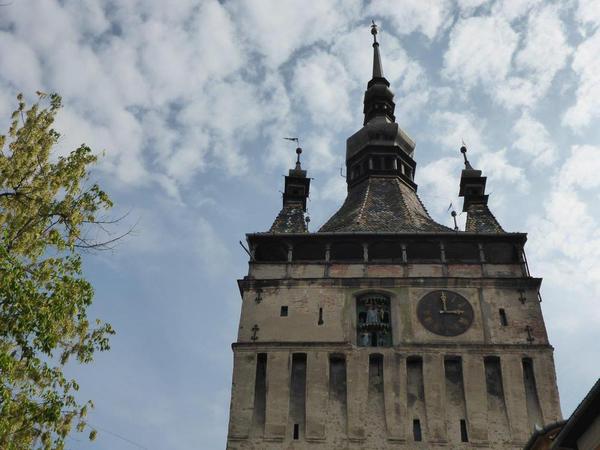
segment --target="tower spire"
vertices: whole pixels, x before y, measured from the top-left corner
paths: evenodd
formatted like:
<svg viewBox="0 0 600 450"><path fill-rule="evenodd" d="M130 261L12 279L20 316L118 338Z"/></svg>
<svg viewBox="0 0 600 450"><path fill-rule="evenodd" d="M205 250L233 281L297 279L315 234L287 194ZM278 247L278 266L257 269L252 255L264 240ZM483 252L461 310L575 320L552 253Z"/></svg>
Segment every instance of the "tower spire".
<svg viewBox="0 0 600 450"><path fill-rule="evenodd" d="M377 41L378 27L373 20L372 22L371 29L371 33L373 36L374 41L373 44L374 53L373 62L373 70L372 77L373 79L378 78L383 78L383 73L380 54L379 51L379 44Z"/></svg>
<svg viewBox="0 0 600 450"><path fill-rule="evenodd" d="M383 118L388 122L395 122L394 110L395 108L394 95L389 88L390 84L388 80L383 76L383 72L381 58L379 50L379 42L377 41L378 27L373 20L370 28L373 36L373 67L372 78L368 83L364 98L364 107L363 111L365 116L364 123L365 125L372 120L379 117Z"/></svg>
<svg viewBox="0 0 600 450"><path fill-rule="evenodd" d="M348 187L348 194L342 207L320 228L321 232L388 231L425 231L429 232L450 231L447 227L437 223L431 218L416 194L417 186L414 180L416 164L413 158L415 143L399 126L394 115L395 105L393 92L389 89L390 84L383 75L378 39L378 27L373 20L369 29L373 37L373 74L364 95L364 126L346 140L346 180Z"/></svg>
<svg viewBox="0 0 600 450"><path fill-rule="evenodd" d="M290 169L287 176L285 177L282 208L271 227L270 232L295 233L301 233L308 232L308 222L305 217L307 209L307 200L309 196L310 179L307 175L307 171L302 169L300 159L302 152L299 143L299 138L295 137L284 137L285 140L292 141L297 144L296 153L297 157L294 169Z"/></svg>

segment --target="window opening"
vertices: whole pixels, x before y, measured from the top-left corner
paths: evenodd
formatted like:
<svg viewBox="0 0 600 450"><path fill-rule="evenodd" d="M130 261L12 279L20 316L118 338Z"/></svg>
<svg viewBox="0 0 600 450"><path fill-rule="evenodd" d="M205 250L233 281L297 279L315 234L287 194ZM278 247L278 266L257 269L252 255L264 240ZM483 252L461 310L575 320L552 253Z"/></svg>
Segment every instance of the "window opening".
<svg viewBox="0 0 600 450"><path fill-rule="evenodd" d="M386 347L392 345L390 304L390 300L386 296L375 294L371 294L360 297L357 301L357 341L359 346L366 347Z"/></svg>
<svg viewBox="0 0 600 450"><path fill-rule="evenodd" d="M281 306L280 315L282 317L287 317L288 315L288 306Z"/></svg>
<svg viewBox="0 0 600 450"><path fill-rule="evenodd" d="M502 326L506 326L508 325L507 316L505 310L506 309L501 308L499 309L500 321Z"/></svg>
<svg viewBox="0 0 600 450"><path fill-rule="evenodd" d="M418 442L422 441L422 437L420 421L419 419L414 419L413 422L413 437L414 441Z"/></svg>
<svg viewBox="0 0 600 450"><path fill-rule="evenodd" d="M299 438L299 424L294 424L293 434L293 438L294 440L298 440Z"/></svg>
<svg viewBox="0 0 600 450"><path fill-rule="evenodd" d="M461 418L460 422L461 442L468 442L468 435L467 431L466 420L462 419Z"/></svg>
<svg viewBox="0 0 600 450"><path fill-rule="evenodd" d="M323 318L323 308L321 307L320 306L319 311L318 325L322 325L324 323Z"/></svg>

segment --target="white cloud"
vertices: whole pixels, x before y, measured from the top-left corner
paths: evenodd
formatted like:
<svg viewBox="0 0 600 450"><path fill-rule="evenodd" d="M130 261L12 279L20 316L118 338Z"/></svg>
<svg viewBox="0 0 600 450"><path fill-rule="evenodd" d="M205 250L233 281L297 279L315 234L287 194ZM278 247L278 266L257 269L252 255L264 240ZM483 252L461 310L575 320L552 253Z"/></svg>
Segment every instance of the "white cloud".
<svg viewBox="0 0 600 450"><path fill-rule="evenodd" d="M243 174L246 166L244 141L253 139L260 133L262 124L277 114L284 116L289 113L289 102L283 81L267 72L260 85L246 81L240 74L240 69L248 67L246 54L241 43L239 17L232 18L231 13L216 1L182 2L167 7L159 1L143 5L124 3L109 9L46 0L39 2L40 14L26 14L23 1L6 10L7 14L0 19L0 25L13 31L9 34L2 31L0 58L1 62L0 85L10 84L12 90L34 91L38 89L60 92L66 107L56 122L60 132L64 130L61 150L64 154L84 141L98 151L107 150L101 166L117 176L119 182L138 185L157 181L178 199L174 186L184 185L210 164L233 174Z"/></svg>
<svg viewBox="0 0 600 450"><path fill-rule="evenodd" d="M482 135L486 124L485 120L480 117L476 117L472 114L466 112L438 111L431 115L430 119L431 123L431 129L436 131L429 137L442 145L442 147L449 151L455 152L457 159L461 158L459 150L464 140L469 150L468 156L487 151L487 146L484 142Z"/></svg>
<svg viewBox="0 0 600 450"><path fill-rule="evenodd" d="M557 154L557 148L543 124L531 116L529 112L525 111L517 121L513 128L516 138L513 146L524 154L531 158L533 163L547 166L555 162Z"/></svg>
<svg viewBox="0 0 600 450"><path fill-rule="evenodd" d="M571 50L567 43L564 25L559 16L558 8L554 6L548 6L530 15L528 19L527 36L524 48L517 53L515 60L518 68L531 71L547 84L552 79L558 70L564 67L567 58Z"/></svg>
<svg viewBox="0 0 600 450"><path fill-rule="evenodd" d="M492 6L492 15L501 15L509 21L513 21L522 17L528 13L534 7L542 2L542 0L499 0Z"/></svg>
<svg viewBox="0 0 600 450"><path fill-rule="evenodd" d="M600 53L600 31L597 31L594 35L582 42L575 51L572 68L579 77L579 83L576 90L575 98L575 104L568 109L563 117L563 123L570 127L576 131L580 131L591 123L596 118L600 117L600 58L597 57Z"/></svg>
<svg viewBox="0 0 600 450"><path fill-rule="evenodd" d="M338 174L333 174L329 177L320 190L317 185L315 188L311 188L313 200L324 200L333 202L339 205L341 205L346 196L347 190L347 185L346 180Z"/></svg>
<svg viewBox="0 0 600 450"><path fill-rule="evenodd" d="M587 200L582 194L581 189L594 189L600 186L597 175L600 170L600 146L572 146L571 153L559 172L554 178L553 188L548 198L544 203L543 213L530 218L529 223L532 239L533 256L553 285L569 285L583 294L590 291L594 292L596 296L580 295L575 297L568 311L563 311L566 320L580 325L585 322L594 323L600 319L600 314L593 303L600 292L600 273L597 262L600 257L600 222L593 203L595 199ZM590 314L583 316L579 313L584 309Z"/></svg>
<svg viewBox="0 0 600 450"><path fill-rule="evenodd" d="M575 187L585 189L592 189L600 187L600 178L598 175L600 172L600 147L589 145L574 145L571 150L571 154L566 160L562 167L560 178L561 185L568 187Z"/></svg>
<svg viewBox="0 0 600 450"><path fill-rule="evenodd" d="M239 29L244 31L245 38L248 42L250 48L259 52L265 59L266 65L271 68L275 68L287 61L294 52L301 48L310 46L319 41L327 41L347 28L349 22L360 17L361 2L357 0L345 1L337 0L311 3L309 8L304 0L292 0L283 2L276 0L266 0L259 2L235 1L226 4L228 9L236 19Z"/></svg>
<svg viewBox="0 0 600 450"><path fill-rule="evenodd" d="M509 109L525 106L532 107L539 98L539 86L531 79L524 77L516 76L512 76L504 80L499 82L494 85L492 89L491 94L498 103Z"/></svg>
<svg viewBox="0 0 600 450"><path fill-rule="evenodd" d="M429 210L433 214L439 216L446 213L448 206L452 202L455 208L459 213L461 203L458 199L459 183L461 170L463 169L460 157L442 157L422 167L419 167L416 173L416 181L420 188L419 193L424 199Z"/></svg>
<svg viewBox="0 0 600 450"><path fill-rule="evenodd" d="M600 9L598 6L597 0L578 0L578 6L576 12L576 18L580 23L585 25L590 24L594 26L600 25Z"/></svg>
<svg viewBox="0 0 600 450"><path fill-rule="evenodd" d="M453 80L465 83L470 88L480 83L487 85L492 84L505 79L509 71L512 57L518 42L518 35L511 27L507 21L499 17L471 17L457 22L451 32L449 46L444 56L444 75Z"/></svg>
<svg viewBox="0 0 600 450"><path fill-rule="evenodd" d="M409 34L415 32L420 32L432 40L436 38L441 31L447 26L451 16L451 3L446 0L433 0L425 2L421 0L404 0L400 6L395 0L381 0L379 1L370 3L365 12L366 17L381 17L391 21L394 26L394 31L400 34Z"/></svg>
<svg viewBox="0 0 600 450"><path fill-rule="evenodd" d="M6 32L0 31L0 65L2 77L12 90L20 91L27 94L43 89L41 72L41 68L35 52L25 43L11 34Z"/></svg>
<svg viewBox="0 0 600 450"><path fill-rule="evenodd" d="M489 5L491 2L491 0L457 0L458 6L463 14L464 15L469 15L473 13L476 9L484 5Z"/></svg>
<svg viewBox="0 0 600 450"><path fill-rule="evenodd" d="M444 74L452 80L464 83L470 88L480 84L493 99L508 108L523 106L531 107L546 94L557 72L563 68L572 50L568 45L564 25L559 15L559 7L551 5L541 8L534 8L529 14L525 33L517 33L510 25L510 20L523 14L533 7L533 3L522 3L509 6L505 4L497 4L494 8L494 16L472 17L457 22L451 33L449 47L444 57ZM515 54L521 40L523 45Z"/></svg>
<svg viewBox="0 0 600 450"><path fill-rule="evenodd" d="M560 18L558 8L554 6L547 6L530 14L528 18L526 39L523 48L519 50L515 57L515 69L521 76L512 76L507 80L505 85L501 85L496 96L500 102L509 107L513 107L521 105L531 106L546 94L557 72L564 67L572 50L567 43L567 39L563 23Z"/></svg>
<svg viewBox="0 0 600 450"><path fill-rule="evenodd" d="M315 125L328 128L342 125L350 122L351 117L350 108L350 91L353 85L342 63L332 55L321 51L317 51L309 56L298 60L294 68L294 75L292 81L292 95L298 104L304 106L304 112Z"/></svg>
<svg viewBox="0 0 600 450"><path fill-rule="evenodd" d="M336 170L336 166L343 162L343 153L337 149L336 142L332 142L332 136L326 133L310 134L302 145L305 149L302 159L306 168L310 166L311 172L331 172Z"/></svg>
<svg viewBox="0 0 600 450"><path fill-rule="evenodd" d="M600 292L600 272L597 267L597 262L600 257L600 229L598 221L591 213L589 206L574 189L566 187L556 187L544 204L544 215L531 217L527 226L533 238L530 245L532 256L553 285L569 284L582 293L591 290L597 296ZM573 308L566 318L580 324L587 321L596 322L600 317L592 300L595 296L579 295L576 303L585 308ZM584 318L579 312L572 312L586 310L589 314Z"/></svg>
<svg viewBox="0 0 600 450"><path fill-rule="evenodd" d="M506 149L502 149L497 151L482 153L473 165L477 168L482 170L488 177L491 182L486 189L489 192L495 192L495 183L501 179L504 183L502 183L503 188L497 190L500 191L505 191L507 186L514 186L519 192L527 192L530 186L523 169L510 163L508 158Z"/></svg>

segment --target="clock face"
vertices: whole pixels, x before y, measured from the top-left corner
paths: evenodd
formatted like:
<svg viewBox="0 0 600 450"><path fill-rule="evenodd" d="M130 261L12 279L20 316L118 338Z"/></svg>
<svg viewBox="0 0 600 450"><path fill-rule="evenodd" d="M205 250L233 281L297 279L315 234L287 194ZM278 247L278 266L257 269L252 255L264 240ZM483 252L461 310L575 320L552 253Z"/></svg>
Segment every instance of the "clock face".
<svg viewBox="0 0 600 450"><path fill-rule="evenodd" d="M417 316L425 328L433 333L444 336L457 336L467 331L473 321L474 315L473 308L466 298L455 292L444 290L438 290L426 294L419 302L417 308Z"/></svg>

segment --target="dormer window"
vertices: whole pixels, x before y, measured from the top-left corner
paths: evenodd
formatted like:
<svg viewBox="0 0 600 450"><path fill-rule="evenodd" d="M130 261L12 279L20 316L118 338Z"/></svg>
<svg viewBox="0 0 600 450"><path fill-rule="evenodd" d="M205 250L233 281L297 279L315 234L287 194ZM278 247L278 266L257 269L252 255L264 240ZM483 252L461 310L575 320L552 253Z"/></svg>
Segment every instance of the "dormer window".
<svg viewBox="0 0 600 450"><path fill-rule="evenodd" d="M357 340L358 346L367 347L387 347L392 345L392 336L390 306L390 301L388 297L380 294L368 294L357 298Z"/></svg>

